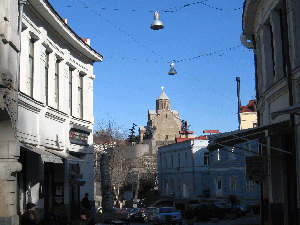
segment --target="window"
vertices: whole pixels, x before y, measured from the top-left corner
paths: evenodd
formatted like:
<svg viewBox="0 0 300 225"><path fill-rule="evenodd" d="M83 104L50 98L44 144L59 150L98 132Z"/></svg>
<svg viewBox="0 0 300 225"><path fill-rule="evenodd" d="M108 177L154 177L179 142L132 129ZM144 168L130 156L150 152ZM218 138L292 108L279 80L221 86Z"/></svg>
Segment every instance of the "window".
<svg viewBox="0 0 300 225"><path fill-rule="evenodd" d="M83 119L83 75L81 74L79 74L78 89L78 104L79 118Z"/></svg>
<svg viewBox="0 0 300 225"><path fill-rule="evenodd" d="M185 165L187 168L188 164L188 155L186 151L185 153Z"/></svg>
<svg viewBox="0 0 300 225"><path fill-rule="evenodd" d="M204 165L209 165L209 152L204 152Z"/></svg>
<svg viewBox="0 0 300 225"><path fill-rule="evenodd" d="M180 153L178 153L178 167L182 166L181 165Z"/></svg>
<svg viewBox="0 0 300 225"><path fill-rule="evenodd" d="M171 155L171 168L173 168L173 155Z"/></svg>
<svg viewBox="0 0 300 225"><path fill-rule="evenodd" d="M168 157L164 156L165 166L166 169L167 167L167 158Z"/></svg>
<svg viewBox="0 0 300 225"><path fill-rule="evenodd" d="M246 190L254 190L255 188L255 182L253 181L247 181L246 184Z"/></svg>
<svg viewBox="0 0 300 225"><path fill-rule="evenodd" d="M220 150L218 149L216 153L217 155L216 160L219 161L220 161Z"/></svg>
<svg viewBox="0 0 300 225"><path fill-rule="evenodd" d="M177 189L178 197L181 197L181 179L177 179Z"/></svg>
<svg viewBox="0 0 300 225"><path fill-rule="evenodd" d="M222 189L222 178L221 177L217 177L217 189L220 190Z"/></svg>
<svg viewBox="0 0 300 225"><path fill-rule="evenodd" d="M32 37L29 42L29 69L28 84L29 94L32 98L33 96L33 87L34 71L34 43L35 41Z"/></svg>
<svg viewBox="0 0 300 225"><path fill-rule="evenodd" d="M58 110L59 108L59 61L57 58L55 65L55 106Z"/></svg>
<svg viewBox="0 0 300 225"><path fill-rule="evenodd" d="M256 128L257 127L257 123L253 123L253 128Z"/></svg>
<svg viewBox="0 0 300 225"><path fill-rule="evenodd" d="M69 67L69 105L70 115L72 115L72 71L73 71L71 67Z"/></svg>
<svg viewBox="0 0 300 225"><path fill-rule="evenodd" d="M48 105L48 84L49 68L49 57L50 53L47 51L44 53L46 54L45 59L45 104Z"/></svg>
<svg viewBox="0 0 300 225"><path fill-rule="evenodd" d="M270 37L271 45L271 50L272 56L271 54L273 62L273 63L272 67L273 65L273 76L275 76L275 69L276 71L275 65L276 67L275 62L275 57L274 53L275 55L274 46L274 41L273 37L274 39L272 24L270 24L269 29L270 27L270 31L271 39Z"/></svg>
<svg viewBox="0 0 300 225"><path fill-rule="evenodd" d="M236 190L237 188L237 176L232 176L230 180L230 184L231 190Z"/></svg>

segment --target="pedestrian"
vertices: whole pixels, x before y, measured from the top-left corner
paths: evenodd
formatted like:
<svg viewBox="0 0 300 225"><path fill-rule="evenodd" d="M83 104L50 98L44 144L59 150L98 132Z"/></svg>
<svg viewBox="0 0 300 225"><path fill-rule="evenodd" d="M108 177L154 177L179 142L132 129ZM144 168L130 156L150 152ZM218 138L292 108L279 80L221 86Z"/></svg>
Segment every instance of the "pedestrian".
<svg viewBox="0 0 300 225"><path fill-rule="evenodd" d="M82 200L82 205L85 210L89 210L90 212L91 208L91 205L89 199L88 200L89 194L87 193L85 193L85 196Z"/></svg>
<svg viewBox="0 0 300 225"><path fill-rule="evenodd" d="M35 204L30 202L26 204L26 211L21 217L21 225L38 225L39 223L36 217L35 208L36 205Z"/></svg>

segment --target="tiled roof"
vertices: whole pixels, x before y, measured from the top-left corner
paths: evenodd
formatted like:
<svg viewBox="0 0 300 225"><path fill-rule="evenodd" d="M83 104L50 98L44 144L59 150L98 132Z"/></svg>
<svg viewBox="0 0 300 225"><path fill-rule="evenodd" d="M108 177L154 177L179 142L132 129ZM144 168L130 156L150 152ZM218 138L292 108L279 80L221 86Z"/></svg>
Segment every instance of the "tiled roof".
<svg viewBox="0 0 300 225"><path fill-rule="evenodd" d="M197 139L204 140L208 140L208 138L204 136L198 136L200 137L190 138L185 138L175 137L176 141L176 143L179 143L184 141Z"/></svg>
<svg viewBox="0 0 300 225"><path fill-rule="evenodd" d="M240 113L247 112L257 112L256 105L256 100L250 100L248 104L246 106L242 106L240 107L240 111L239 111Z"/></svg>

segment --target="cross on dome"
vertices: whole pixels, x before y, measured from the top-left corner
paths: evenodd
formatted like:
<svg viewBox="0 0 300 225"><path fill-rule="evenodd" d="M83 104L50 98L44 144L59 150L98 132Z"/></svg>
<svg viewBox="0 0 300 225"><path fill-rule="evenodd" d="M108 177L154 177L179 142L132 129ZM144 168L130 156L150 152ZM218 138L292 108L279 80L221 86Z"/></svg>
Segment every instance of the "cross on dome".
<svg viewBox="0 0 300 225"><path fill-rule="evenodd" d="M161 86L163 92L164 88L162 85L162 88Z"/></svg>

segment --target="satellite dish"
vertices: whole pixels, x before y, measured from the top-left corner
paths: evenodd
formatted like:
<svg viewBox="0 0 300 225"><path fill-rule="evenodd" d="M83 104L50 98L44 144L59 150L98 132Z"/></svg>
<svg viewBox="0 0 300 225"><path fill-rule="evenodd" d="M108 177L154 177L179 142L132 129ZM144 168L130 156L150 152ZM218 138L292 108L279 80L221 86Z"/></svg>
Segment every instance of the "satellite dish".
<svg viewBox="0 0 300 225"><path fill-rule="evenodd" d="M126 191L124 194L125 201L126 200L132 200L133 199L133 195L132 191Z"/></svg>

